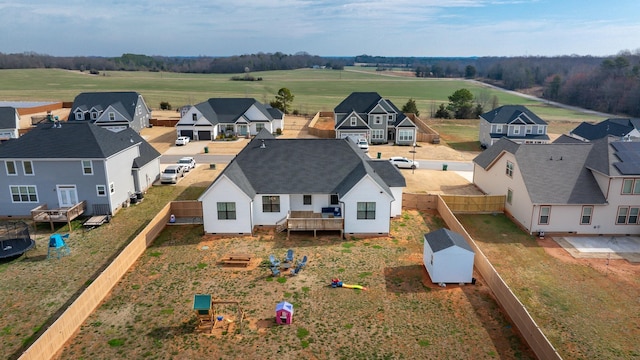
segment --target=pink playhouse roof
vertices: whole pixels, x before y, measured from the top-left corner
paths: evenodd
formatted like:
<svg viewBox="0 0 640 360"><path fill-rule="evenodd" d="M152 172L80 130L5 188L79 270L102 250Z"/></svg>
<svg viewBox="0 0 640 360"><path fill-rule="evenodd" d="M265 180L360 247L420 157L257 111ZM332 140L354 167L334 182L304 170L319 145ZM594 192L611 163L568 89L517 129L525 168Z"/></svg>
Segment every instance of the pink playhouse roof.
<svg viewBox="0 0 640 360"><path fill-rule="evenodd" d="M293 306L293 305L285 301L281 302L276 305L276 312L283 311L289 312L289 313L293 314L294 311Z"/></svg>

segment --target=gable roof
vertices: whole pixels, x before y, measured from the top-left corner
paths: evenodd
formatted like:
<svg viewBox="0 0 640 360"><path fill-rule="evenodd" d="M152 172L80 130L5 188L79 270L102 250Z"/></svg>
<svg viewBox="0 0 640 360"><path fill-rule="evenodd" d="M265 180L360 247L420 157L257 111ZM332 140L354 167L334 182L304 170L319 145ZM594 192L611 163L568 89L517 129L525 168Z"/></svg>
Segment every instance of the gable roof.
<svg viewBox="0 0 640 360"><path fill-rule="evenodd" d="M274 120L279 119L283 119L284 115L284 113L280 110L279 109L268 106L266 109L272 117Z"/></svg>
<svg viewBox="0 0 640 360"><path fill-rule="evenodd" d="M606 200L592 173L586 165L593 147L592 143L526 144L518 144L503 138L475 158L474 162L486 170L505 152L514 154L516 165L521 175L530 198L534 204L605 204Z"/></svg>
<svg viewBox="0 0 640 360"><path fill-rule="evenodd" d="M480 117L490 123L499 124L509 124L516 121L520 121L524 124L532 124L547 125L547 123L523 105L505 105L482 114Z"/></svg>
<svg viewBox="0 0 640 360"><path fill-rule="evenodd" d="M249 196L253 197L257 194L335 194L344 195L363 177L368 176L376 182L384 191L393 196L389 187L404 186L402 175L388 162L372 161L352 142L347 139L270 139L265 137L252 140L232 161L219 176L226 176Z"/></svg>
<svg viewBox="0 0 640 360"><path fill-rule="evenodd" d="M128 134L132 140L136 143L140 143L139 150L140 156L134 159L133 168L140 168L149 163L153 160L158 158L162 155L156 149L143 138L134 130L130 128L121 131L126 138Z"/></svg>
<svg viewBox="0 0 640 360"><path fill-rule="evenodd" d="M397 115L393 126L397 126L407 118L390 100L384 99L376 92L352 92L349 96L342 101L339 105L334 108L334 113L339 114L346 114L337 120L336 128L353 112L360 114L368 114L378 106L385 110L388 113L394 113ZM367 117L360 116L366 121L367 121Z"/></svg>
<svg viewBox="0 0 640 360"><path fill-rule="evenodd" d="M265 116L267 120L263 121L271 121L274 119L270 112L264 105L253 98L211 98L206 101L195 106L211 124L215 125L221 123L226 123L233 124L245 114L249 108L253 106ZM244 119L251 121L255 119Z"/></svg>
<svg viewBox="0 0 640 360"><path fill-rule="evenodd" d="M0 107L0 129L15 129L17 125L16 122L16 112L17 110L13 107Z"/></svg>
<svg viewBox="0 0 640 360"><path fill-rule="evenodd" d="M608 136L608 137L592 141L593 149L586 164L589 169L596 171L608 176L640 175L640 141L621 141L618 137Z"/></svg>
<svg viewBox="0 0 640 360"><path fill-rule="evenodd" d="M104 159L130 147L135 146L138 142L131 132L136 131L122 131L118 133L96 126L87 122L63 122L60 128L54 128L52 123L39 124L33 129L19 138L6 141L0 145L0 158L37 159L81 158L86 159Z"/></svg>
<svg viewBox="0 0 640 360"><path fill-rule="evenodd" d="M76 121L75 116L75 111L79 108L84 111L89 111L93 108L100 109L106 109L110 106L112 106L130 121L132 121L136 112L136 108L140 94L136 92L128 91L130 92L87 92L79 94L74 100L69 117L68 121Z"/></svg>
<svg viewBox="0 0 640 360"><path fill-rule="evenodd" d="M614 118L601 121L600 123L594 124L583 122L570 132L570 134L576 135L588 140L597 140L611 135L621 137L625 136L635 129L640 129L640 119L633 119Z"/></svg>
<svg viewBox="0 0 640 360"><path fill-rule="evenodd" d="M469 251L473 253L472 249L463 236L457 233L445 228L441 228L424 235L424 239L434 253L455 246L462 248Z"/></svg>

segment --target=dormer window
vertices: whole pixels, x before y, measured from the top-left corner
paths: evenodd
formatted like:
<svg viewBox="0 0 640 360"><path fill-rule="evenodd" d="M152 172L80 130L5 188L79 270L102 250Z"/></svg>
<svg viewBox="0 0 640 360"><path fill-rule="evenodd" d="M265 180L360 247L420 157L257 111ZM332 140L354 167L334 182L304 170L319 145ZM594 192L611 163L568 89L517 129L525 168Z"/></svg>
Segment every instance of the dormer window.
<svg viewBox="0 0 640 360"><path fill-rule="evenodd" d="M109 121L115 121L115 113L113 112L109 112Z"/></svg>
<svg viewBox="0 0 640 360"><path fill-rule="evenodd" d="M356 126L357 124L357 120L355 116L352 116L350 119L350 126Z"/></svg>
<svg viewBox="0 0 640 360"><path fill-rule="evenodd" d="M94 112L96 111L92 112L91 113L91 118L92 120L96 120L98 117L98 112Z"/></svg>
<svg viewBox="0 0 640 360"><path fill-rule="evenodd" d="M77 120L84 120L84 113L78 110L75 114L76 121Z"/></svg>
<svg viewBox="0 0 640 360"><path fill-rule="evenodd" d="M197 115L198 114L194 113L193 112L192 117L193 122L196 122L197 120Z"/></svg>

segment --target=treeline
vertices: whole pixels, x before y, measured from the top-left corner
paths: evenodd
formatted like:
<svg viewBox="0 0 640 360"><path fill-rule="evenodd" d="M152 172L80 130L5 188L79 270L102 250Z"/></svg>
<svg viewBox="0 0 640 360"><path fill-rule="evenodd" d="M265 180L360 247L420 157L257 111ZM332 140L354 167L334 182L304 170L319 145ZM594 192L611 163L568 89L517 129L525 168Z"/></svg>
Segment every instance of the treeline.
<svg viewBox="0 0 640 360"><path fill-rule="evenodd" d="M274 53L263 53L226 57L174 57L152 56L133 54L124 54L119 57L58 57L33 53L7 54L0 53L0 69L55 68L71 70L100 72L105 71L159 71L189 73L244 73L250 71L289 70L318 66L342 70L348 61L341 58L324 58L303 53L299 53L291 55L278 52Z"/></svg>

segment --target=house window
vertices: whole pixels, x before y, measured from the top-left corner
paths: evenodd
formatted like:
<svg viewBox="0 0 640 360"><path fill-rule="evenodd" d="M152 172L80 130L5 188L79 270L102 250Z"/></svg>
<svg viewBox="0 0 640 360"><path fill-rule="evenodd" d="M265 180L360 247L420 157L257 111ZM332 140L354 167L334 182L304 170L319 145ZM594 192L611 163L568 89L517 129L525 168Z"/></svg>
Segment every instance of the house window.
<svg viewBox="0 0 640 360"><path fill-rule="evenodd" d="M516 135L520 134L520 128L519 126L515 126L513 130L514 135Z"/></svg>
<svg viewBox="0 0 640 360"><path fill-rule="evenodd" d="M532 132L532 127L530 126L526 126L526 134L531 134Z"/></svg>
<svg viewBox="0 0 640 360"><path fill-rule="evenodd" d="M94 111L95 112L91 112L91 119L95 120L96 119L98 118L98 112Z"/></svg>
<svg viewBox="0 0 640 360"><path fill-rule="evenodd" d="M138 105L137 108L137 114L140 115L142 114L142 109L141 105Z"/></svg>
<svg viewBox="0 0 640 360"><path fill-rule="evenodd" d="M374 124L382 124L382 116L380 115L375 115L374 118Z"/></svg>
<svg viewBox="0 0 640 360"><path fill-rule="evenodd" d="M37 191L35 186L28 186L22 185L20 186L10 186L11 194L13 203L38 203Z"/></svg>
<svg viewBox="0 0 640 360"><path fill-rule="evenodd" d="M75 113L75 116L76 120L84 120L84 113L79 111Z"/></svg>
<svg viewBox="0 0 640 360"><path fill-rule="evenodd" d="M543 134L544 128L542 126L538 126L537 131L538 134Z"/></svg>
<svg viewBox="0 0 640 360"><path fill-rule="evenodd" d="M582 214L580 224L583 225L587 225L591 223L591 221L593 213L593 206L584 206L582 209Z"/></svg>
<svg viewBox="0 0 640 360"><path fill-rule="evenodd" d="M218 202L217 204L218 220L235 220L236 218L236 206L235 202Z"/></svg>
<svg viewBox="0 0 640 360"><path fill-rule="evenodd" d="M350 126L356 126L357 122L357 120L355 116L352 116L350 119Z"/></svg>
<svg viewBox="0 0 640 360"><path fill-rule="evenodd" d="M511 205L512 203L513 195L513 191L510 189L508 189L507 193L507 197L506 199L507 203Z"/></svg>
<svg viewBox="0 0 640 360"><path fill-rule="evenodd" d="M92 161L90 160L82 160L82 164L83 172L84 175L92 175L93 173L92 165Z"/></svg>
<svg viewBox="0 0 640 360"><path fill-rule="evenodd" d="M113 112L109 112L108 117L109 115L109 121L115 121L115 113Z"/></svg>
<svg viewBox="0 0 640 360"><path fill-rule="evenodd" d="M398 139L400 141L413 141L413 138L414 132L411 128L411 130L404 129L406 130L399 130L399 134Z"/></svg>
<svg viewBox="0 0 640 360"><path fill-rule="evenodd" d="M263 212L280 212L280 197L278 196L263 196L262 198L263 208Z"/></svg>
<svg viewBox="0 0 640 360"><path fill-rule="evenodd" d="M623 181L622 192L620 192L624 195L629 195L631 194L636 195L640 194L640 179L624 179Z"/></svg>
<svg viewBox="0 0 640 360"><path fill-rule="evenodd" d="M265 126L265 124L263 123L257 123L256 126L256 132L258 132L262 130Z"/></svg>
<svg viewBox="0 0 640 360"><path fill-rule="evenodd" d="M114 183L110 183L109 186L109 190L112 195L115 191Z"/></svg>
<svg viewBox="0 0 640 360"><path fill-rule="evenodd" d="M371 132L371 139L374 140L384 140L384 130L382 129L372 129Z"/></svg>
<svg viewBox="0 0 640 360"><path fill-rule="evenodd" d="M333 194L331 195L330 196L330 205L338 205L339 203L339 199L337 194Z"/></svg>
<svg viewBox="0 0 640 360"><path fill-rule="evenodd" d="M106 196L106 186L104 185L96 185L97 196L99 197L103 197Z"/></svg>
<svg viewBox="0 0 640 360"><path fill-rule="evenodd" d="M22 162L24 174L27 175L34 175L33 166L31 161L24 161Z"/></svg>
<svg viewBox="0 0 640 360"><path fill-rule="evenodd" d="M374 202L358 202L357 205L357 219L375 219L375 207L376 203Z"/></svg>
<svg viewBox="0 0 640 360"><path fill-rule="evenodd" d="M195 122L197 121L197 115L198 114L194 113L192 115L192 121Z"/></svg>
<svg viewBox="0 0 640 360"><path fill-rule="evenodd" d="M388 115L387 120L388 124L393 123L394 121L393 115Z"/></svg>
<svg viewBox="0 0 640 360"><path fill-rule="evenodd" d="M508 177L513 177L514 164L512 162L508 161L506 163L506 175L510 176Z"/></svg>
<svg viewBox="0 0 640 360"><path fill-rule="evenodd" d="M539 220L539 224L543 225L547 225L549 224L550 206L542 206L540 207Z"/></svg>
<svg viewBox="0 0 640 360"><path fill-rule="evenodd" d="M6 161L5 163L7 174L8 175L17 175L17 171L16 169L15 162L13 161Z"/></svg>
<svg viewBox="0 0 640 360"><path fill-rule="evenodd" d="M310 195L303 195L303 205L312 205L312 196Z"/></svg>
<svg viewBox="0 0 640 360"><path fill-rule="evenodd" d="M495 126L495 133L503 133L503 128L502 124L500 124Z"/></svg>
<svg viewBox="0 0 640 360"><path fill-rule="evenodd" d="M638 224L638 216L640 212L640 208L636 207L619 207L617 219L616 224Z"/></svg>

